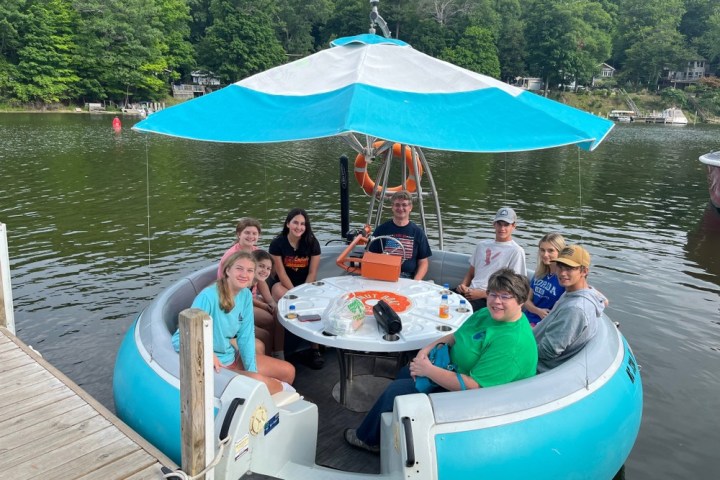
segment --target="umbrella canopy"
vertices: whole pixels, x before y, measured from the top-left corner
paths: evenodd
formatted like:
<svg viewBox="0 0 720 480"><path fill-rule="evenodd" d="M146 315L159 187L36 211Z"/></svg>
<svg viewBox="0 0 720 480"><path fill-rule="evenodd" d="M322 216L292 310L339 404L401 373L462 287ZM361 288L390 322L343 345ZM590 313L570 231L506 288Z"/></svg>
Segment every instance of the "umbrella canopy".
<svg viewBox="0 0 720 480"><path fill-rule="evenodd" d="M237 143L267 143L320 138L355 133L430 149L472 152L507 152L532 150L575 144L592 151L612 129L612 122L421 53L402 41L366 34L336 40L331 48L247 78L215 92L155 113L135 126L135 130L197 140Z"/></svg>

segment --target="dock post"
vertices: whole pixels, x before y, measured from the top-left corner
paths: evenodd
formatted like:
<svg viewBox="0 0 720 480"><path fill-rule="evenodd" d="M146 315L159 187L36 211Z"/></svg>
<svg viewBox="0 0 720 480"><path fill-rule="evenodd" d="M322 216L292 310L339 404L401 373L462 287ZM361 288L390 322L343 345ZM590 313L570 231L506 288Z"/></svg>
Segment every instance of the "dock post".
<svg viewBox="0 0 720 480"><path fill-rule="evenodd" d="M199 309L191 308L182 311L179 315L180 345L180 374L181 426L182 442L181 446L182 470L189 475L195 476L211 463L215 453L214 442L213 400L214 394L213 368L212 319L207 313ZM213 480L214 475L211 470L202 477L206 480Z"/></svg>
<svg viewBox="0 0 720 480"><path fill-rule="evenodd" d="M9 257L6 230L6 225L0 222L0 326L7 328L14 336L16 332L14 320L12 293L10 278Z"/></svg>

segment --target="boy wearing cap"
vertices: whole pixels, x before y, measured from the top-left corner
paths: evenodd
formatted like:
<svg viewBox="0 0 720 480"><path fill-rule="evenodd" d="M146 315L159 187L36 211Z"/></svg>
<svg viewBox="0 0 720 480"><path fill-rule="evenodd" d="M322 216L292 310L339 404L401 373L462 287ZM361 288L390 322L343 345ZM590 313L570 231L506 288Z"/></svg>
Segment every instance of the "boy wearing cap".
<svg viewBox="0 0 720 480"><path fill-rule="evenodd" d="M551 311L533 330L538 346L538 373L552 369L574 355L596 334L601 315L605 306L602 295L590 287L587 281L591 256L582 246L570 245L563 249L556 260L558 282L565 288L565 292L559 299Z"/></svg>
<svg viewBox="0 0 720 480"><path fill-rule="evenodd" d="M524 250L512 238L512 233L516 226L517 217L513 209L509 207L502 207L497 212L493 221L495 232L495 240L481 240L470 259L470 267L463 280L457 287L456 291L466 297L475 311L487 307L487 287L490 276L501 268L510 268L519 275L526 276L527 272Z"/></svg>

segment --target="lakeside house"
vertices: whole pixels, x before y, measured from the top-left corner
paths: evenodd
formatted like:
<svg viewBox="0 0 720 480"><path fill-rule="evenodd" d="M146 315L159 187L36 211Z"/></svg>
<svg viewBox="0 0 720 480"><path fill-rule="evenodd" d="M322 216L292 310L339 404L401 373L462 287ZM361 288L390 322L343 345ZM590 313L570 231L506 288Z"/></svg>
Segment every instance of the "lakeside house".
<svg viewBox="0 0 720 480"><path fill-rule="evenodd" d="M672 70L668 68L663 69L662 82L667 85L679 86L683 86L696 83L706 75L706 60L701 58L689 61L688 61L684 69L685 70Z"/></svg>
<svg viewBox="0 0 720 480"><path fill-rule="evenodd" d="M212 72L198 71L191 72L191 83L187 84L172 85L173 97L179 100L187 100L212 92L222 87L220 79L216 78Z"/></svg>
<svg viewBox="0 0 720 480"><path fill-rule="evenodd" d="M599 84L608 79L613 78L616 71L616 69L610 65L606 63L602 63L598 66L600 71L598 76L593 76L591 85L594 87L597 84Z"/></svg>
<svg viewBox="0 0 720 480"><path fill-rule="evenodd" d="M538 91L543 89L544 84L541 78L535 77L515 77L515 85L526 90L533 91Z"/></svg>

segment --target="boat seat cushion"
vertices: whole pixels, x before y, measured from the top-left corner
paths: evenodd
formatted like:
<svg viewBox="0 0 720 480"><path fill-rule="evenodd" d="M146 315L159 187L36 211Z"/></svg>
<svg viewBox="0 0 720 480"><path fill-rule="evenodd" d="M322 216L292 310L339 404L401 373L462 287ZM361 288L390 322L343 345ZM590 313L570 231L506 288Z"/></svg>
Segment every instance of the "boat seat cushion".
<svg viewBox="0 0 720 480"><path fill-rule="evenodd" d="M171 335L178 329L178 317L180 312L190 307L197 293L194 285L188 281L181 281L174 290L167 300L163 305L162 314L163 321L170 335Z"/></svg>

